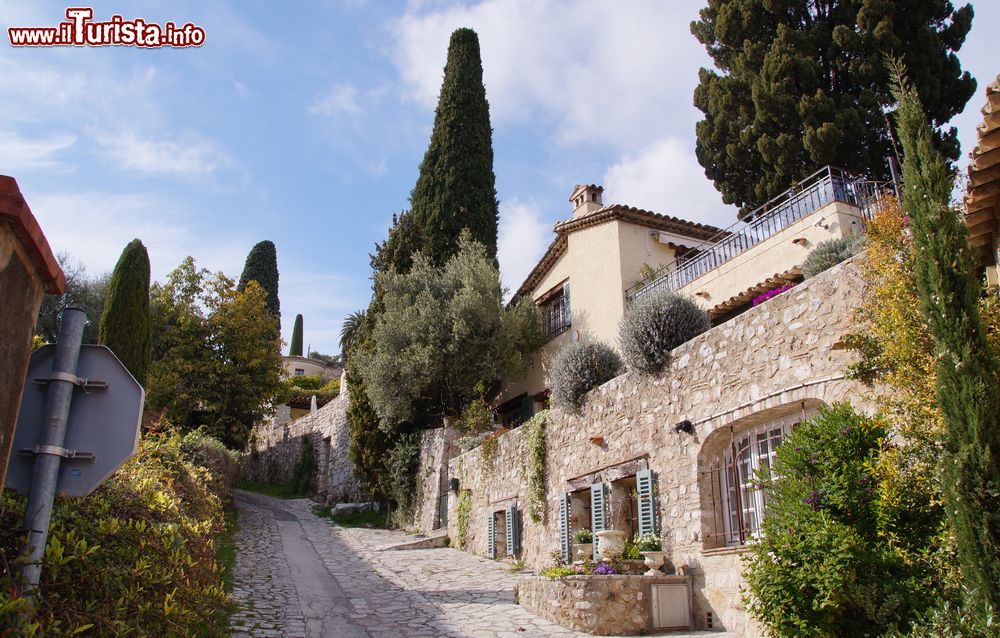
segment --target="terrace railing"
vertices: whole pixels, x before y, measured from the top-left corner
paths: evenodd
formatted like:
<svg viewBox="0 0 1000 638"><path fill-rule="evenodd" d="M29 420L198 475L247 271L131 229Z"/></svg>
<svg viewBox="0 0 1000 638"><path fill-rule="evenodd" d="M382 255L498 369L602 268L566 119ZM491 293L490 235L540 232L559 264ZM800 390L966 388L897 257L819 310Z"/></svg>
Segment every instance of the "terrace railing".
<svg viewBox="0 0 1000 638"><path fill-rule="evenodd" d="M694 247L687 255L664 267L626 290L627 301L632 302L664 290L676 291L705 274L717 268L808 215L837 200L860 209L866 219L891 184L854 179L841 169L827 166L754 210L746 221L740 221L711 238Z"/></svg>

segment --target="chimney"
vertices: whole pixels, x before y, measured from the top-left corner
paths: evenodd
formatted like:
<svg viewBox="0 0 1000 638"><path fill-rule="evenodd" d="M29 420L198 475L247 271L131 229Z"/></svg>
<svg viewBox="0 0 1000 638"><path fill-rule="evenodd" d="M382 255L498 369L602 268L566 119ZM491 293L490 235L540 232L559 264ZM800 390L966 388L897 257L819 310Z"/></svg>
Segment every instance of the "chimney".
<svg viewBox="0 0 1000 638"><path fill-rule="evenodd" d="M576 185L572 194L569 200L573 206L572 213L572 218L577 219L593 213L603 207L602 199L603 187L598 185L590 184L588 185Z"/></svg>

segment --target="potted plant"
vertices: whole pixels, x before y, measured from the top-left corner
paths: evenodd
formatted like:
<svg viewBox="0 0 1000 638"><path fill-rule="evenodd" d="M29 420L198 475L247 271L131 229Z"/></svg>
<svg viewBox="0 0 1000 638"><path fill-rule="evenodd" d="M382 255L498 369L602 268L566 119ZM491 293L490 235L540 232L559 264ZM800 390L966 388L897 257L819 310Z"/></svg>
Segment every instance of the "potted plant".
<svg viewBox="0 0 1000 638"><path fill-rule="evenodd" d="M591 558L593 550L593 535L591 530L587 528L582 528L573 533L574 553L574 559L578 560Z"/></svg>
<svg viewBox="0 0 1000 638"><path fill-rule="evenodd" d="M664 560L664 553L662 550L662 542L659 534L648 532L635 538L635 544L639 549L645 564L649 570L643 574L649 576L654 576L661 575L660 568L663 564Z"/></svg>
<svg viewBox="0 0 1000 638"><path fill-rule="evenodd" d="M605 559L613 555L621 555L624 549L624 545L626 532L613 529L606 529L596 533L598 540L598 558ZM615 499L613 492L607 503L607 520L609 524L614 524L616 519L615 515L619 512L621 504L621 497Z"/></svg>

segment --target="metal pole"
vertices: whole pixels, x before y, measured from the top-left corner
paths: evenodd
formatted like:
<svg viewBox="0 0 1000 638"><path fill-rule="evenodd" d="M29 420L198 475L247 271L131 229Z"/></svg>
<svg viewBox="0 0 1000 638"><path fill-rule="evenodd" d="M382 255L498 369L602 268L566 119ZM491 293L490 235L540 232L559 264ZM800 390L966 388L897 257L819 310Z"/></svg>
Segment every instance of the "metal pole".
<svg viewBox="0 0 1000 638"><path fill-rule="evenodd" d="M23 593L31 592L39 584L42 565L60 466L62 458L59 454L65 441L66 429L70 406L76 384L72 380L76 374L84 327L87 319L85 313L78 308L68 307L64 309L50 377L48 381L44 417L37 452L35 456L33 480L25 511L24 526L27 533L24 546L24 552L28 559L22 570L25 582Z"/></svg>

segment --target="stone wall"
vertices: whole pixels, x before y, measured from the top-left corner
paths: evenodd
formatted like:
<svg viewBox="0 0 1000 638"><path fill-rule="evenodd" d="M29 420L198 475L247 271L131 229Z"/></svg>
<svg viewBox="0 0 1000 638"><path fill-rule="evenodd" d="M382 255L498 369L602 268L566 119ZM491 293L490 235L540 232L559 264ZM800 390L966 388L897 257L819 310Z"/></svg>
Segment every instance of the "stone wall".
<svg viewBox="0 0 1000 638"><path fill-rule="evenodd" d="M460 489L470 490L472 506L467 541L468 550L485 556L488 515L515 503L522 512L522 560L536 568L549 563L552 552L559 550L559 498L588 483L618 479L622 467L648 466L655 474L658 521L669 565L686 567L693 579L695 627L706 628L710 613L713 626L746 636L758 636L741 603L740 548L713 548L714 516L704 473L735 432L819 405L848 400L863 411L871 408L865 401L866 390L843 376L853 356L842 344L860 299L860 281L855 263L848 261L711 330L672 351L670 367L656 378L627 373L592 391L578 416L554 409L546 427L547 457L545 514L541 523L535 525L527 515L527 449L521 428L499 437L496 456L490 464L484 461L480 447L450 461L449 475L460 479ZM449 534L457 539L457 492L449 497ZM675 432L674 426L685 419L693 423L692 433Z"/></svg>
<svg viewBox="0 0 1000 638"><path fill-rule="evenodd" d="M301 455L303 435L312 438L318 468L315 483L316 500L331 504L363 500L361 490L348 457L349 435L346 418L349 394L345 391L313 414L291 421L288 406L280 406L270 422L255 429L253 443L243 458L244 476L251 480L269 483L284 483L291 479L293 470Z"/></svg>
<svg viewBox="0 0 1000 638"><path fill-rule="evenodd" d="M571 629L597 635L642 635L654 630L650 598L652 585L664 584L690 586L690 577L678 576L653 577L613 575L609 576L571 576L556 578L533 576L519 578L516 590L516 596L519 604L537 614Z"/></svg>
<svg viewBox="0 0 1000 638"><path fill-rule="evenodd" d="M449 461L460 452L457 446L458 432L453 428L446 426L422 432L420 459L420 465L417 473L415 507L409 520L400 521L405 528L427 532L441 527L441 495L448 495Z"/></svg>

